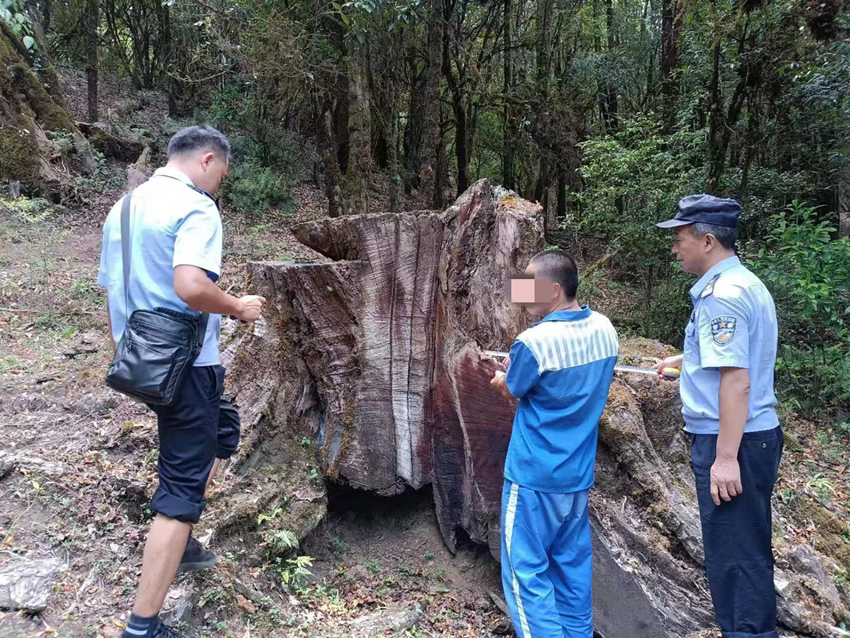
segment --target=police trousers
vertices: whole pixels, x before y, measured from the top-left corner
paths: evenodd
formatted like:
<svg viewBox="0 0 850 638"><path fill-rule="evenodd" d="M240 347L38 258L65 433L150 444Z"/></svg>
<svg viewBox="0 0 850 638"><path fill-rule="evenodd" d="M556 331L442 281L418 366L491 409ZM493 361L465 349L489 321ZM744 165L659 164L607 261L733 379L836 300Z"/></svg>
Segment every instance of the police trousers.
<svg viewBox="0 0 850 638"><path fill-rule="evenodd" d="M728 502L722 501L720 506L715 506L710 493L710 470L716 458L717 435L691 434L691 464L695 476L705 552L706 573L717 619L724 638L778 638L776 627L776 600L773 577L774 569L771 540L771 497L783 448L783 436L781 427L770 430L743 434L738 456L743 493Z"/></svg>
<svg viewBox="0 0 850 638"><path fill-rule="evenodd" d="M591 532L588 517L588 490L564 494L537 492L505 479L502 498L501 572L506 601L518 638L593 638L591 589L592 567Z"/></svg>

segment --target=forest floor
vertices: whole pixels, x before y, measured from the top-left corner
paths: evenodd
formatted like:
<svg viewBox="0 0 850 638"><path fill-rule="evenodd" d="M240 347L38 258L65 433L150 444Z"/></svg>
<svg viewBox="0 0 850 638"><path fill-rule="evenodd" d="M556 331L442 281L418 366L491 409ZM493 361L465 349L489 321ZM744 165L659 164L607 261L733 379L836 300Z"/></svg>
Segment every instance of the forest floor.
<svg viewBox="0 0 850 638"><path fill-rule="evenodd" d="M106 322L104 294L96 284L102 221L123 186L123 166L106 164L95 182L79 181L79 203L72 211L36 200L0 201L0 448L0 567L20 556L33 559L58 558L63 566L44 612L36 616L0 611L0 638L27 636L117 637L131 606L140 571L143 540L152 515L147 505L156 483L156 420L148 409L106 389L102 379L111 354ZM501 590L497 566L485 549L469 546L452 555L443 545L427 490L386 500L331 491L327 519L302 543L301 552L313 557L312 576L286 593L277 585L260 559L250 574L233 573L233 553L217 548L220 563L210 572L178 577L166 604L174 621L187 620L182 593L190 582L201 597L193 601L193 625L202 620L205 635L241 638L264 636L351 636L349 621L381 611L422 613L417 625L403 636L487 637L505 621L489 594ZM842 435L793 416L788 419L788 444L775 497L780 505L802 511L817 503L843 521L850 520L850 468ZM318 257L289 236L289 224L321 214L323 201L310 186L297 187L298 208L294 214L270 213L261 217L225 214L225 288L240 293L244 261L259 259L312 260ZM776 533L776 542L808 541L818 548L821 518L785 518ZM146 126L164 126L163 102L154 94L130 115ZM105 85L104 98L118 104L127 87ZM832 555L850 556L850 536L843 537L843 546L829 548ZM845 583L850 574L838 571L835 578ZM65 74L66 87L80 79ZM231 479L225 472L219 486Z"/></svg>

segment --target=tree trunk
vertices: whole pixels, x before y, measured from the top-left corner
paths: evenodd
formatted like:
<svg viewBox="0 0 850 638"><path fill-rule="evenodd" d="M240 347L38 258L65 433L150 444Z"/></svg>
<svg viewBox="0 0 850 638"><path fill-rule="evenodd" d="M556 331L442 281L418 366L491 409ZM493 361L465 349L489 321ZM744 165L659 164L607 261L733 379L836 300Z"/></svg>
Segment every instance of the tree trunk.
<svg viewBox="0 0 850 638"><path fill-rule="evenodd" d="M661 88L663 104L663 118L665 131L669 133L673 130L676 114L676 106L678 95L678 84L674 73L681 67L681 29L684 9L677 0L663 0L662 13L661 60Z"/></svg>
<svg viewBox="0 0 850 638"><path fill-rule="evenodd" d="M47 34L49 30L51 22L51 0L41 0L40 4L40 19L41 25L45 34Z"/></svg>
<svg viewBox="0 0 850 638"><path fill-rule="evenodd" d="M850 170L844 169L839 175L839 182L837 188L837 197L839 217L839 237L846 237L850 236Z"/></svg>
<svg viewBox="0 0 850 638"><path fill-rule="evenodd" d="M712 57L712 72L709 84L709 125L707 155L708 162L707 187L710 193L715 193L719 185L719 176L716 172L719 154L719 131L722 108L722 98L720 84L721 41L718 37L714 47Z"/></svg>
<svg viewBox="0 0 850 638"><path fill-rule="evenodd" d="M600 113L604 128L606 132L613 132L617 130L619 122L618 88L606 80L604 90L600 98ZM613 0L606 0L606 13L607 47L610 64L612 57L612 53L615 49L617 45L617 41L614 22L614 13Z"/></svg>
<svg viewBox="0 0 850 638"><path fill-rule="evenodd" d="M318 109L315 122L318 150L321 156L324 173L324 189L328 204L328 217L335 218L344 213L341 192L341 173L338 158L334 122L332 113L333 109L329 103Z"/></svg>
<svg viewBox="0 0 850 638"><path fill-rule="evenodd" d="M516 142L516 118L512 101L513 80L512 75L511 26L512 0L504 0L503 32L504 36L503 94L503 144L502 167L502 185L506 188L511 190L515 189L514 178L514 168L515 158L514 146Z"/></svg>
<svg viewBox="0 0 850 638"><path fill-rule="evenodd" d="M90 122L95 122L99 120L98 109L98 36L99 14L99 0L87 0L85 21L86 25L86 40L85 44L86 52L87 103L87 115Z"/></svg>
<svg viewBox="0 0 850 638"><path fill-rule="evenodd" d="M347 68L349 84L349 119L348 123L349 139L349 159L345 177L344 196L351 214L364 214L369 211L369 180L372 166L371 151L371 97L369 93L366 66L368 64L365 46L355 44L355 54L348 58Z"/></svg>
<svg viewBox="0 0 850 638"><path fill-rule="evenodd" d="M420 172L422 165L422 149L425 113L424 90L427 72L417 73L415 64L410 64L410 83L408 115L403 137L403 146L405 174L405 191L409 194L420 186Z"/></svg>
<svg viewBox="0 0 850 638"><path fill-rule="evenodd" d="M567 190L566 177L563 169L559 170L557 188L557 218L561 223L566 219L567 209Z"/></svg>
<svg viewBox="0 0 850 638"><path fill-rule="evenodd" d="M398 116L393 102L392 112L389 116L387 124L387 158L389 202L390 212L395 213L401 212L400 197L401 185L401 181L398 158Z"/></svg>
<svg viewBox="0 0 850 638"><path fill-rule="evenodd" d="M481 349L505 350L529 322L524 312L493 291L501 289L506 273L522 267L544 245L541 208L510 196L495 197L488 182L481 180L444 213L380 214L311 222L294 227L295 237L329 259L321 264L261 263L247 265L252 291L270 300L264 324L241 329L221 359L229 367L226 394L241 410L244 442L226 490L212 504L208 520L223 521L215 534L247 535L260 511L271 511L282 501L291 504L275 523L304 535L324 514L324 488L310 484L306 468L320 466L327 479L387 496L431 484L438 522L447 546L454 551L461 536L488 545L496 560L500 555L500 505L504 463L516 405L489 389L496 365ZM615 377L599 428L596 486L591 493L590 509L594 541L594 625L603 636L637 638L678 638L711 627L714 620L704 572L700 523L676 383L661 384L641 374ZM833 584L777 568L781 624L818 638L841 636L831 629L846 611ZM621 343L621 354L665 357L671 350L640 339ZM313 455L305 455L304 436L316 446ZM789 547L782 547L781 562L787 564Z"/></svg>
<svg viewBox="0 0 850 638"><path fill-rule="evenodd" d="M94 161L90 147L66 109L54 70L45 54L46 46L34 53L30 52L5 21L0 19L0 180L21 182L26 192L39 191L57 203L69 189L67 172L52 161L56 150L44 132L61 131L72 136L77 156L87 172L92 170ZM29 65L33 55L36 61L36 69Z"/></svg>
<svg viewBox="0 0 850 638"><path fill-rule="evenodd" d="M441 153L440 104L441 97L440 84L443 62L445 22L444 15L444 0L429 0L429 11L427 40L428 62L423 90L424 109L422 143L422 164L419 168L421 189L426 199L436 207L442 206L441 180L437 180Z"/></svg>
<svg viewBox="0 0 850 638"><path fill-rule="evenodd" d="M470 154L467 115L463 102L460 87L456 87L452 92L452 102L455 119L455 153L457 173L457 184L458 196L464 192L469 186L469 172Z"/></svg>

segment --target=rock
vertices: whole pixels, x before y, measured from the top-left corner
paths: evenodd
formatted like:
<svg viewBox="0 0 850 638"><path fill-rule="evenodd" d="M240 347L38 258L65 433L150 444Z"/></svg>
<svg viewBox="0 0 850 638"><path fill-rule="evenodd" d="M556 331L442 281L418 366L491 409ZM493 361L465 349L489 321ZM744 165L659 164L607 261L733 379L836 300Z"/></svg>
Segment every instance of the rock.
<svg viewBox="0 0 850 638"><path fill-rule="evenodd" d="M58 477L64 474L66 470L65 466L59 462L46 460L24 451L4 450L0 450L0 476L8 475L13 470L20 467L32 471L36 471L52 477Z"/></svg>
<svg viewBox="0 0 850 638"><path fill-rule="evenodd" d="M491 605L489 601L485 598L481 597L476 599L474 603L474 608L480 612L484 612L490 609Z"/></svg>
<svg viewBox="0 0 850 638"><path fill-rule="evenodd" d="M496 606L504 615L509 616L509 611L507 607L506 603L503 597L499 594L495 592L490 592L490 597L493 602Z"/></svg>
<svg viewBox="0 0 850 638"><path fill-rule="evenodd" d="M182 623L188 623L191 619L194 607L193 602L193 597L191 588L184 586L179 586L171 591L167 597L160 615L165 623L169 625L178 625Z"/></svg>
<svg viewBox="0 0 850 638"><path fill-rule="evenodd" d="M146 145L135 162L127 167L127 176L125 184L125 191L131 191L147 181L153 171L150 162L150 158L152 151L150 146Z"/></svg>
<svg viewBox="0 0 850 638"><path fill-rule="evenodd" d="M50 403L43 397L40 394L24 392L17 397L14 402L17 411L39 412L46 410L50 407Z"/></svg>
<svg viewBox="0 0 850 638"><path fill-rule="evenodd" d="M413 609L401 610L386 609L380 612L352 620L349 624L350 629L358 636L368 637L385 635L389 631L400 632L408 629L417 624L423 615L423 608L417 604Z"/></svg>
<svg viewBox="0 0 850 638"><path fill-rule="evenodd" d="M148 144L154 137L151 132L146 129L139 127L130 127L130 132L134 139L139 142L143 144Z"/></svg>
<svg viewBox="0 0 850 638"><path fill-rule="evenodd" d="M110 132L107 124L100 122L91 123L79 122L78 126L89 138L91 145L106 156L126 162L134 162L143 151L143 144L136 140L129 140L118 137Z"/></svg>
<svg viewBox="0 0 850 638"><path fill-rule="evenodd" d="M824 585L832 585L831 581L827 575L817 554L813 548L806 544L804 544L796 547L788 553L787 558L792 571L799 574L805 574L811 576Z"/></svg>
<svg viewBox="0 0 850 638"><path fill-rule="evenodd" d="M113 393L106 394L104 393L89 393L80 398L76 406L76 411L81 414L85 415L102 414L118 406L119 402L117 396Z"/></svg>
<svg viewBox="0 0 850 638"><path fill-rule="evenodd" d="M97 163L95 159L90 145L82 133L76 130L72 135L73 145L75 150L86 173L92 176L97 169Z"/></svg>
<svg viewBox="0 0 850 638"><path fill-rule="evenodd" d="M12 610L21 610L34 613L43 611L47 606L49 596L55 585L56 581L64 568L63 563L58 559L52 558L48 559L32 560L16 557L8 564L0 568L0 607Z"/></svg>

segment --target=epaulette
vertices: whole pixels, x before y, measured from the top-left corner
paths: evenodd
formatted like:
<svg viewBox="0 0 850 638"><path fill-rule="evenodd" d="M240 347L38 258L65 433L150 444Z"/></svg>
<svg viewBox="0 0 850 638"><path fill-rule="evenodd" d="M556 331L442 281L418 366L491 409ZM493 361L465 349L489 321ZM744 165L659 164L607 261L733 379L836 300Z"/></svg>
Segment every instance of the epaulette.
<svg viewBox="0 0 850 638"><path fill-rule="evenodd" d="M700 295L700 298L705 298L713 295L716 281L720 278L720 274L717 274L711 279L704 289Z"/></svg>

